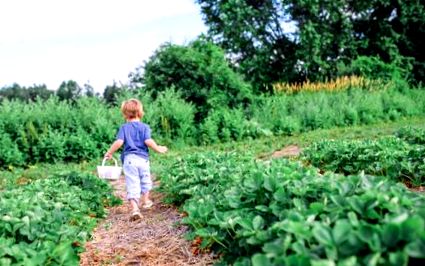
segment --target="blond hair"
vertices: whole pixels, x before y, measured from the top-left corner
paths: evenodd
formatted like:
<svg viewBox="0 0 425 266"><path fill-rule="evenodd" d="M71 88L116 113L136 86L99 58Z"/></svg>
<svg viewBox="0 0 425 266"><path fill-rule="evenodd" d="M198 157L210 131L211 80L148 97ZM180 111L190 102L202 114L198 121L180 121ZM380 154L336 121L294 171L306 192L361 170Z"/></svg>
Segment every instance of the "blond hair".
<svg viewBox="0 0 425 266"><path fill-rule="evenodd" d="M143 107L142 103L138 100L133 98L123 102L121 106L121 111L122 113L126 119L142 118L144 114Z"/></svg>

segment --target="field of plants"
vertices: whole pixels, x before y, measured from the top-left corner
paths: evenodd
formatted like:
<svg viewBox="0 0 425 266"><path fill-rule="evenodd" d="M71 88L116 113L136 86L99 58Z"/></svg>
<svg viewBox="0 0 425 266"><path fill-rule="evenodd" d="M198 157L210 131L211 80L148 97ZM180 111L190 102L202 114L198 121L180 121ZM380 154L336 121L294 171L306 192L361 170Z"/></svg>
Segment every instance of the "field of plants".
<svg viewBox="0 0 425 266"><path fill-rule="evenodd" d="M300 156L292 159L265 157L260 158L249 150L232 148L221 151L205 151L194 154L186 153L169 160L163 173L161 190L167 195L167 201L179 205L187 215L182 221L193 229L190 237L198 242L201 249L212 250L222 255L220 264L228 265L415 265L425 259L425 199L423 193L410 191L405 185L417 187L425 184L423 168L425 161L423 142L425 125L415 127L401 127L389 135L385 134L372 139L361 136L356 140L347 140L343 133L335 140L313 140Z"/></svg>
<svg viewBox="0 0 425 266"><path fill-rule="evenodd" d="M425 258L425 198L421 190L425 184L425 94L419 89L380 88L371 90L358 87L328 90L299 90L254 97L248 107L213 109L198 124L194 106L180 98L180 94L173 90L164 91L155 98L148 94L124 94L121 98L140 97L147 108L144 120L151 125L156 139L171 146L171 153L164 157L153 156L153 168L161 183L159 189L167 203L177 205L185 217L181 222L190 228L189 237L201 252L211 252L217 255L217 264L228 265L414 265ZM77 265L82 251L98 221L106 216L106 208L121 203L113 196L111 186L92 174L102 154L111 143L122 120L118 108L107 106L97 98L82 98L70 103L52 98L28 103L4 100L0 105L0 248L0 265ZM271 157L272 152L290 144L301 146L302 154L288 159Z"/></svg>
<svg viewBox="0 0 425 266"><path fill-rule="evenodd" d="M35 72L30 77L17 66L16 83L0 87L0 266L97 265L210 265L265 266L408 266L425 265L425 54L423 38L425 32L425 1L332 1L322 0L254 1L194 0L206 28L204 32L182 45L169 41L159 45L149 58L129 73L127 81L121 80L105 87L103 93L90 85L89 77L105 76L110 70L92 68L89 61L99 57L79 58L78 66L61 59L61 50L51 49L65 67L55 66L65 79L55 91L43 84L24 85L17 82L32 80ZM143 122L148 124L157 143L168 147L167 154L150 153L151 171L154 178L153 207L140 209L142 219L134 220L137 208L125 201L125 177L110 183L96 176L96 167L116 137L118 129L125 121L120 111L121 102L135 97L143 103ZM110 49L102 60L111 67L119 58L129 63L145 54L146 47L128 46L140 50L121 52L117 47L127 39L158 41L162 35L154 26L176 29L165 25L179 18L190 19L186 2L176 10L168 8L169 3L158 5L158 14L166 15L165 9L173 11L171 17L131 16L129 29L122 20L109 34L96 19L96 25L79 21L89 32L101 27L101 34L67 33L67 29L74 29L74 22L55 31L59 39L38 35L31 49L44 56L44 42L53 41L76 55L83 50L73 36L82 36L88 44ZM76 73L83 73L87 82L82 88L74 79ZM4 37L13 43L18 36L12 26ZM140 28L150 30L148 36L138 36ZM25 51L21 55L30 60L37 59ZM94 12L108 7L92 5ZM131 8L133 3L113 8Z"/></svg>

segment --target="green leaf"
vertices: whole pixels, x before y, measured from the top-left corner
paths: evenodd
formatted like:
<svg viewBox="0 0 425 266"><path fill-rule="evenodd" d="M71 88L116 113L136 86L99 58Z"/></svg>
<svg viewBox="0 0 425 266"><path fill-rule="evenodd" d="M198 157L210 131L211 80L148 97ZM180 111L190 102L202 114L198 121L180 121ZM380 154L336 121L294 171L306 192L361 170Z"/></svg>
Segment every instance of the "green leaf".
<svg viewBox="0 0 425 266"><path fill-rule="evenodd" d="M401 239L411 242L409 241L416 239L417 235L421 233L424 229L425 227L424 221L420 216L416 215L411 217L410 217L401 224L401 230L400 234Z"/></svg>
<svg viewBox="0 0 425 266"><path fill-rule="evenodd" d="M340 244L346 240L351 232L351 228L352 230L350 223L347 222L349 221L343 220L338 220L332 230L332 235L336 245Z"/></svg>
<svg viewBox="0 0 425 266"><path fill-rule="evenodd" d="M414 242L410 243L406 246L406 250L407 254L411 257L425 259L425 241L420 239L418 239Z"/></svg>
<svg viewBox="0 0 425 266"><path fill-rule="evenodd" d="M258 205L254 208L257 210L262 211L260 212L265 212L265 213L269 212L269 207L268 207L264 205Z"/></svg>
<svg viewBox="0 0 425 266"><path fill-rule="evenodd" d="M284 188L279 188L273 195L274 199L279 202L282 202L286 203L287 201L288 200L286 190L285 192Z"/></svg>
<svg viewBox="0 0 425 266"><path fill-rule="evenodd" d="M361 226L360 224L359 230L355 232L363 242L368 242L370 238L374 232L374 227L368 224L362 224Z"/></svg>
<svg viewBox="0 0 425 266"><path fill-rule="evenodd" d="M345 259L340 260L337 265L338 266L356 266L358 265L357 261L357 257L353 256L350 257Z"/></svg>
<svg viewBox="0 0 425 266"><path fill-rule="evenodd" d="M311 263L312 266L334 266L336 265L334 261L330 260L312 260Z"/></svg>
<svg viewBox="0 0 425 266"><path fill-rule="evenodd" d="M317 222L314 226L313 231L313 235L319 243L320 243L327 246L332 246L333 244L332 237L329 228L322 224L318 223Z"/></svg>
<svg viewBox="0 0 425 266"><path fill-rule="evenodd" d="M278 239L274 241L273 242L265 243L262 249L264 252L272 256L273 257L279 256L284 254L285 250L284 249L283 244L281 239Z"/></svg>
<svg viewBox="0 0 425 266"><path fill-rule="evenodd" d="M308 255L309 251L306 247L304 241L302 240L298 240L292 244L292 248L295 252L299 254Z"/></svg>
<svg viewBox="0 0 425 266"><path fill-rule="evenodd" d="M338 254L337 247L335 246L329 246L325 248L326 256L329 259L333 260L337 260L338 258Z"/></svg>
<svg viewBox="0 0 425 266"><path fill-rule="evenodd" d="M23 218L21 219L26 226L29 226L30 220L28 216L23 216L25 217L21 217Z"/></svg>
<svg viewBox="0 0 425 266"><path fill-rule="evenodd" d="M349 204L355 212L356 211L358 214L363 215L364 205L361 199L357 197L352 197L349 201L348 199Z"/></svg>
<svg viewBox="0 0 425 266"><path fill-rule="evenodd" d="M264 176L264 181L263 185L265 189L271 192L273 192L275 191L276 183L276 178L269 175L265 175L267 176Z"/></svg>
<svg viewBox="0 0 425 266"><path fill-rule="evenodd" d="M251 220L247 218L241 218L237 223L245 229L252 230L253 228Z"/></svg>
<svg viewBox="0 0 425 266"><path fill-rule="evenodd" d="M383 243L389 247L393 247L397 245L400 238L401 231L400 229L400 225L398 224L389 223L391 224L386 224L383 226L382 233L382 239Z"/></svg>
<svg viewBox="0 0 425 266"><path fill-rule="evenodd" d="M408 257L406 253L401 251L397 252L394 252L389 254L389 260L391 265L394 266L406 266L408 262Z"/></svg>
<svg viewBox="0 0 425 266"><path fill-rule="evenodd" d="M292 255L285 257L285 265L290 266L311 266L310 262L310 258L307 255L301 254L297 255Z"/></svg>
<svg viewBox="0 0 425 266"><path fill-rule="evenodd" d="M365 257L364 262L364 264L370 266L374 266L378 265L379 260L381 256L381 254L379 253L373 253L375 254L371 254Z"/></svg>
<svg viewBox="0 0 425 266"><path fill-rule="evenodd" d="M343 196L339 195L330 195L330 199L338 206L344 208L345 208L345 207L347 203L346 199Z"/></svg>
<svg viewBox="0 0 425 266"><path fill-rule="evenodd" d="M353 227L358 227L359 225L359 221L355 212L350 211L348 214L348 216L350 223Z"/></svg>
<svg viewBox="0 0 425 266"><path fill-rule="evenodd" d="M313 214L319 214L324 210L325 206L323 203L319 202L314 202L310 204L309 207Z"/></svg>
<svg viewBox="0 0 425 266"><path fill-rule="evenodd" d="M65 242L60 244L53 250L52 254L54 258L58 258L58 262L59 262L63 265L67 265L78 264L79 259L77 255L73 249L71 245L71 242Z"/></svg>
<svg viewBox="0 0 425 266"><path fill-rule="evenodd" d="M251 258L252 266L265 266L272 265L269 259L266 255L262 254L256 254Z"/></svg>
<svg viewBox="0 0 425 266"><path fill-rule="evenodd" d="M263 228L264 226L264 220L261 216L257 215L253 220L253 224L252 222L253 228L254 230L258 230Z"/></svg>
<svg viewBox="0 0 425 266"><path fill-rule="evenodd" d="M379 252L383 251L383 246L382 248L381 240L378 235L377 233L373 233L368 242L370 248L375 252Z"/></svg>

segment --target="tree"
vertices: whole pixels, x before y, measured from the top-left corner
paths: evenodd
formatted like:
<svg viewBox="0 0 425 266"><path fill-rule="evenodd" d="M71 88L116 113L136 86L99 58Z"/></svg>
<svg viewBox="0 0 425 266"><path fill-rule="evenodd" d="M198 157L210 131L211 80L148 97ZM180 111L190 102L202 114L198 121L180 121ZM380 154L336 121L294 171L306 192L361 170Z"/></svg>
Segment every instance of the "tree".
<svg viewBox="0 0 425 266"><path fill-rule="evenodd" d="M197 0L196 2L200 4L205 23L209 26L208 32L214 42L221 46L226 52L231 54L231 57L247 79L255 84L259 88L267 89L269 84L283 80L292 81L297 79L295 66L297 61L295 54L298 45L292 40L293 36L289 33L285 33L282 27L282 23L290 20L282 14L283 7L280 1L274 0L250 1L228 0Z"/></svg>
<svg viewBox="0 0 425 266"><path fill-rule="evenodd" d="M94 97L95 95L94 89L89 83L85 83L83 86L83 89L82 94L88 97Z"/></svg>
<svg viewBox="0 0 425 266"><path fill-rule="evenodd" d="M103 93L103 97L106 103L110 105L116 105L119 94L122 90L122 88L117 85L115 81L114 81L112 85L107 85Z"/></svg>
<svg viewBox="0 0 425 266"><path fill-rule="evenodd" d="M422 0L360 0L356 1L348 0L249 0L245 1L235 0L195 0L200 5L204 20L209 28L208 32L213 41L221 46L232 56L242 72L259 87L267 88L273 83L279 81L299 81L305 79L315 80L335 77L338 63L348 64L359 56L377 56L386 63L396 62L400 67L413 57L413 77L418 81L425 81L425 57L424 42L421 37L425 32L425 8ZM288 22L292 22L296 27L295 32L284 32L284 25Z"/></svg>
<svg viewBox="0 0 425 266"><path fill-rule="evenodd" d="M13 83L11 86L7 86L3 87L0 91L0 99L7 99L11 100L14 99L27 100L26 92L24 87L22 87L18 84L17 83Z"/></svg>
<svg viewBox="0 0 425 266"><path fill-rule="evenodd" d="M60 86L56 93L60 100L67 100L74 101L80 96L81 96L82 89L78 84L76 81L70 80L68 81L63 81Z"/></svg>
<svg viewBox="0 0 425 266"><path fill-rule="evenodd" d="M174 88L181 93L183 99L194 104L197 108L196 120L203 119L211 108L224 106L231 107L235 107L241 104L247 103L251 97L251 87L243 79L240 75L233 71L226 60L224 53L219 47L204 39L203 37L186 45L178 45L167 43L161 46L148 61L144 66L137 69L135 73L130 74L131 83L141 83L144 85L143 89L152 93L154 99L160 91L164 91L170 88Z"/></svg>
<svg viewBox="0 0 425 266"><path fill-rule="evenodd" d="M15 83L10 86L7 86L0 89L0 99L7 99L11 100L13 99L17 99L28 102L29 101L35 101L38 97L44 100L48 99L52 94L53 96L53 91L47 89L46 84L38 85L35 84L29 87L21 87L19 84Z"/></svg>
<svg viewBox="0 0 425 266"><path fill-rule="evenodd" d="M47 87L45 84L39 85L34 84L33 86L27 88L28 95L28 99L26 100L34 101L38 98L45 100L46 100L51 97L54 93L53 91L47 89Z"/></svg>

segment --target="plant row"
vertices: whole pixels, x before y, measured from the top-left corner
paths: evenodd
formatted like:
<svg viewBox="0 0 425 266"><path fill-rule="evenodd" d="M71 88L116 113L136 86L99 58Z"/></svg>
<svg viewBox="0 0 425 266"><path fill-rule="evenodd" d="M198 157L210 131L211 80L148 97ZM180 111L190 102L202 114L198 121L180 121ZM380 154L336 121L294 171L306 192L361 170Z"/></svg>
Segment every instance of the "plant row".
<svg viewBox="0 0 425 266"><path fill-rule="evenodd" d="M425 198L408 190L402 185L381 177L359 175L347 177L330 173L321 176L316 168L303 166L299 163L285 160L257 161L250 159L249 154L241 155L229 153L205 153L180 158L169 164L168 174L162 175L161 188L167 195L168 200L180 204L187 215L182 221L193 229L191 236L201 241L200 248L210 249L219 254L223 265L336 265L412 265L425 258Z"/></svg>
<svg viewBox="0 0 425 266"><path fill-rule="evenodd" d="M424 129L404 128L396 132L396 136L382 137L378 139L370 140L325 140L313 143L303 151L303 159L314 166L326 171L330 171L345 174L356 174L363 171L367 174L375 175L386 176L399 181L404 181L409 183L414 186L419 186L425 184L425 148L424 144L425 137L425 133Z"/></svg>
<svg viewBox="0 0 425 266"><path fill-rule="evenodd" d="M89 237L99 218L104 217L106 213L104 207L118 203L120 201L112 195L110 186L106 183L93 175L70 172L56 175L45 179L36 180L31 184L0 192L0 265L78 265L79 261L77 254L83 250L84 243Z"/></svg>
<svg viewBox="0 0 425 266"><path fill-rule="evenodd" d="M331 93L324 92L258 96L253 99L249 105L230 108L216 103L218 107L209 110L206 116L199 120L197 107L183 100L181 94L173 90L169 90L159 93L155 99L149 94L122 95L122 99L136 96L141 99L145 108L145 116L142 120L149 124L154 138L168 145L180 145L207 144L274 135L290 135L317 129L365 124L395 120L411 116L421 116L425 114L425 94L423 90L407 90L402 92L388 89L375 91L353 90ZM40 100L30 103L4 101L0 102L0 167L6 168L10 165L25 165L40 162L54 163L64 161L68 162L72 161L77 162L99 158L104 152L113 140L120 125L124 121L118 107L111 108L95 98L82 98L71 103L60 101L55 97L45 101Z"/></svg>

